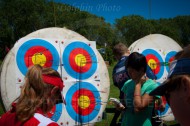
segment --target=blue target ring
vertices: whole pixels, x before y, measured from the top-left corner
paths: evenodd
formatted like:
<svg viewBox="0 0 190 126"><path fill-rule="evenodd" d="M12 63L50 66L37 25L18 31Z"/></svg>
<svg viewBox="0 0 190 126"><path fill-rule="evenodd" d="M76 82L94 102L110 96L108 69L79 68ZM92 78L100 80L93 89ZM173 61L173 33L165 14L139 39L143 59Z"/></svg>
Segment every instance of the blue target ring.
<svg viewBox="0 0 190 126"><path fill-rule="evenodd" d="M168 110L170 107L166 101L164 112L163 110L162 112L159 110L157 110L159 116L164 116L168 111ZM161 83L157 82L158 85L161 85L159 84ZM162 100L162 102L163 102L163 101Z"/></svg>
<svg viewBox="0 0 190 126"><path fill-rule="evenodd" d="M67 91L65 99L67 104L66 107L66 109L71 118L76 121L82 123L86 123L92 121L98 114L100 110L101 106L100 94L99 93L97 89L91 84L87 82L77 82L76 84L72 85L68 91ZM73 105L72 102L73 104L72 99L73 101L73 96L77 91L81 90L84 89L89 90L93 95L94 100L95 98L95 103L91 103L90 101L90 104L94 104L94 106L95 106L91 112L86 115L82 115L76 112L74 108L74 105L77 105L77 103ZM90 107L89 109L91 109Z"/></svg>
<svg viewBox="0 0 190 126"><path fill-rule="evenodd" d="M151 54L152 55L153 55L158 59L160 63L163 63L163 59L162 58L158 52L152 49L147 49L142 52L142 53L146 58L146 56ZM156 75L158 80L159 79L162 77L162 76L164 72L164 67L162 66L160 65L162 64L156 66L161 68L160 69L158 73Z"/></svg>
<svg viewBox="0 0 190 126"><path fill-rule="evenodd" d="M170 62L170 59L174 56L175 56L177 52L176 51L172 51L168 53L167 54L165 58L165 62ZM166 69L168 73L169 71L169 66L166 66Z"/></svg>
<svg viewBox="0 0 190 126"><path fill-rule="evenodd" d="M158 110L158 115L160 116L164 116L168 111L170 107L168 104L169 103L166 103L164 111L162 112Z"/></svg>
<svg viewBox="0 0 190 126"><path fill-rule="evenodd" d="M56 104L56 108L54 114L51 118L53 121L57 122L61 116L62 112L62 104L64 103L58 103L60 104Z"/></svg>
<svg viewBox="0 0 190 126"><path fill-rule="evenodd" d="M50 51L53 57L52 61L50 62L52 62L52 66L51 67L56 70L57 70L59 65L58 66L59 62L59 55L55 47L47 41L40 39L33 39L29 40L25 42L20 46L16 55L16 62L19 69L23 75L26 75L26 73L28 69L28 68L25 63L24 58L27 51L31 48L36 46L40 46L44 47L49 51Z"/></svg>
<svg viewBox="0 0 190 126"><path fill-rule="evenodd" d="M71 77L82 80L85 79L86 79L92 76L95 72L97 68L97 60L96 56L94 52L90 46L84 43L79 41L74 41L76 42L73 42L66 47L64 51L62 56L64 67L66 71ZM78 50L76 49L84 50L85 53L89 53L87 54L91 57L87 57L90 58L90 66L85 72L81 72L77 71L76 70L72 68L72 63L73 65L75 61L70 61L70 59L72 56L73 49L74 50ZM79 52L80 55L80 53L82 54L83 52ZM73 58L74 60L74 57Z"/></svg>

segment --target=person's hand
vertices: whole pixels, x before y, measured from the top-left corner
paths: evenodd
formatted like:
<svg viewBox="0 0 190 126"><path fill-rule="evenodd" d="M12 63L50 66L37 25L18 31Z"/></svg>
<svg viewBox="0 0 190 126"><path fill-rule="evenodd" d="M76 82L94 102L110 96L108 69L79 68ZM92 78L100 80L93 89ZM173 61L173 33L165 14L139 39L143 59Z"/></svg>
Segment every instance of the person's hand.
<svg viewBox="0 0 190 126"><path fill-rule="evenodd" d="M144 76L140 76L139 79L138 78L135 82L135 84L141 84L145 83L147 78L146 75L142 75Z"/></svg>
<svg viewBox="0 0 190 126"><path fill-rule="evenodd" d="M125 109L124 105L120 103L120 105L119 103L116 107L117 110L121 111Z"/></svg>
<svg viewBox="0 0 190 126"><path fill-rule="evenodd" d="M141 77L140 82L141 84L145 83L147 78L146 79L146 75L145 75Z"/></svg>

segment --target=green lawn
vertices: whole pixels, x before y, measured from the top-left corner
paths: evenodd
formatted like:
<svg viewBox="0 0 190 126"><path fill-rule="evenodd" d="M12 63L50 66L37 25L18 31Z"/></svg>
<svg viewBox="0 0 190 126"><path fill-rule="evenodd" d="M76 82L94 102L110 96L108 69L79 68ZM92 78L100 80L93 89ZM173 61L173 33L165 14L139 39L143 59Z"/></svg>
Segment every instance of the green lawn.
<svg viewBox="0 0 190 126"><path fill-rule="evenodd" d="M113 67L115 64L112 65L108 67L108 68L110 79L110 92L109 99L110 97L114 97L118 98L119 92L119 90L113 85L112 76L111 78L112 74ZM100 122L96 123L96 126L109 126L110 123L112 119L113 115L113 113L106 113L105 118ZM2 108L2 104L0 104L0 114L1 116L4 112ZM111 108L114 106L107 104L107 108ZM1 65L1 61L0 63Z"/></svg>
<svg viewBox="0 0 190 126"><path fill-rule="evenodd" d="M113 67L115 64L114 62L114 64L108 67L108 69L110 80L110 97L114 97L118 98L119 94L119 92L118 88L116 88L113 84L112 75Z"/></svg>

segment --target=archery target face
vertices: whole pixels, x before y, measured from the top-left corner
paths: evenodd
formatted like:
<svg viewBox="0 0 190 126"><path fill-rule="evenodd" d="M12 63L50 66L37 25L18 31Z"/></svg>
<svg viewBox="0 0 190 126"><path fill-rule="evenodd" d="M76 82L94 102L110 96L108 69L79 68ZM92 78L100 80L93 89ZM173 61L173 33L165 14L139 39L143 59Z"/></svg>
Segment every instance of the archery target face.
<svg viewBox="0 0 190 126"><path fill-rule="evenodd" d="M170 107L168 104L169 103L163 103L165 104L165 108L163 112L162 112L158 110L158 114L159 116L163 116L167 115ZM164 99L166 98L162 97L160 98ZM164 101L163 99L162 101Z"/></svg>
<svg viewBox="0 0 190 126"><path fill-rule="evenodd" d="M157 110L159 116L163 116L167 115L168 112L170 107L169 106L164 96L160 96L160 98L161 98L163 103L165 106L165 107L164 111L160 112L162 111ZM157 82L158 85L162 84L158 82Z"/></svg>
<svg viewBox="0 0 190 126"><path fill-rule="evenodd" d="M165 62L168 62L166 63L171 62L174 60L174 56L175 56L177 52L175 51L171 51L169 52L168 52L165 58ZM169 71L169 66L167 64L166 69L168 73Z"/></svg>
<svg viewBox="0 0 190 126"><path fill-rule="evenodd" d="M59 65L59 55L55 46L50 43L53 43L46 40L40 39L31 39L24 42L18 48L16 55L16 63L18 67L18 68L23 75L25 75L29 67L35 64L39 64L43 67L51 67L56 70L58 69Z"/></svg>
<svg viewBox="0 0 190 126"><path fill-rule="evenodd" d="M158 52L158 51L151 49L147 49L143 51L142 54L146 57L148 65L150 66L154 73L157 77L157 80L161 78L162 77L164 72L164 67L160 64L163 63L163 60L161 56Z"/></svg>
<svg viewBox="0 0 190 126"><path fill-rule="evenodd" d="M100 94L97 88L90 83L88 82L77 82L69 88L65 96L66 104L66 110L70 117L75 121L81 123L86 123L91 121L95 119L99 113L100 109L101 109L101 105Z"/></svg>
<svg viewBox="0 0 190 126"><path fill-rule="evenodd" d="M83 42L79 41L75 41L71 43L67 44L63 52L62 58L64 67L66 72L70 75L69 76L73 77L73 78L82 80L86 79L90 77L94 74L97 69L97 58L93 48L93 46L90 46Z"/></svg>

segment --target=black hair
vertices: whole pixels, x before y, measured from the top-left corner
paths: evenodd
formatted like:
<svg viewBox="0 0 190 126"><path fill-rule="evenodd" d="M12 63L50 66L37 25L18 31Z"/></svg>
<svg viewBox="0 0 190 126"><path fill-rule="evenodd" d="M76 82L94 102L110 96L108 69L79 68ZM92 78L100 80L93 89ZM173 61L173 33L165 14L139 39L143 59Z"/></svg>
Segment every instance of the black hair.
<svg viewBox="0 0 190 126"><path fill-rule="evenodd" d="M147 62L145 56L137 52L134 52L129 55L125 65L126 65L126 68L130 67L138 71L142 68L144 69L144 72L146 72L147 66Z"/></svg>

